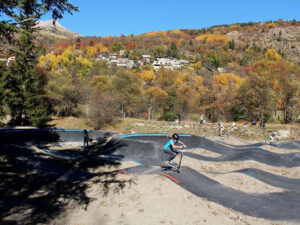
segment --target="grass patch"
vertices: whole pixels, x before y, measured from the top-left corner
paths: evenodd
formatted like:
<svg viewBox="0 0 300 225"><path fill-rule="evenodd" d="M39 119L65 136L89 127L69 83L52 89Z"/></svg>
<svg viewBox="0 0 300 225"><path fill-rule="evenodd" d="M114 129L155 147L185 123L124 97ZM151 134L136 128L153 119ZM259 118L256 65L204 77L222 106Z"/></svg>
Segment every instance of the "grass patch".
<svg viewBox="0 0 300 225"><path fill-rule="evenodd" d="M203 136L214 136L218 134L217 129L217 123L213 123L201 124L197 122L186 121L175 124L174 122L160 121L156 121L140 119L130 118L125 118L115 121L114 123L108 124L101 128L103 130L109 130L118 132L123 134L130 133L132 128L136 128L135 129L137 133L180 133L193 134ZM280 140L300 139L300 128L299 124L267 124L265 129L263 129L258 126L252 126L250 125L246 128L243 127L243 122L239 123L236 123L236 129L230 129L232 123L223 123L225 127L229 129L229 135L238 138L245 140L250 140L263 141L270 138L269 137L270 134L275 131L286 131L290 134L288 136L280 138ZM92 129L87 119L81 118L68 117L64 118L55 118L50 124L55 124L54 126L58 128L75 129Z"/></svg>

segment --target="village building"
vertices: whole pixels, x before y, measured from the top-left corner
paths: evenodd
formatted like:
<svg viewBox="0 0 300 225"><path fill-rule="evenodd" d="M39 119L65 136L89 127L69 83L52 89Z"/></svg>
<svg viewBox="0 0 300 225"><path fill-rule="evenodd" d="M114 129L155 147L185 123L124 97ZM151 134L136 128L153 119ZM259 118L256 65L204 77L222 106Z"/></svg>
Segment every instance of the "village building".
<svg viewBox="0 0 300 225"><path fill-rule="evenodd" d="M173 70L174 69L178 69L183 68L183 66L188 64L188 61L184 60L180 60L172 58L164 57L158 57L153 63L154 70L158 70L162 67Z"/></svg>
<svg viewBox="0 0 300 225"><path fill-rule="evenodd" d="M150 64L151 60L151 55L142 55L142 59L141 60L147 64Z"/></svg>
<svg viewBox="0 0 300 225"><path fill-rule="evenodd" d="M218 67L217 70L219 73L225 73L226 71L226 69L224 68Z"/></svg>

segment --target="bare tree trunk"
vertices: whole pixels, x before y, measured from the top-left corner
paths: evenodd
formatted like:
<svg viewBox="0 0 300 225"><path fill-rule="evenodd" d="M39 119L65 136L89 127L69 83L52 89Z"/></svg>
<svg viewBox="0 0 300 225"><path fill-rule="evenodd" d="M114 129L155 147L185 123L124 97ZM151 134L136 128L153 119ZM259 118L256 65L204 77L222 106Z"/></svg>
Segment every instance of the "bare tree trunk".
<svg viewBox="0 0 300 225"><path fill-rule="evenodd" d="M148 120L152 119L151 118L151 107L148 107Z"/></svg>

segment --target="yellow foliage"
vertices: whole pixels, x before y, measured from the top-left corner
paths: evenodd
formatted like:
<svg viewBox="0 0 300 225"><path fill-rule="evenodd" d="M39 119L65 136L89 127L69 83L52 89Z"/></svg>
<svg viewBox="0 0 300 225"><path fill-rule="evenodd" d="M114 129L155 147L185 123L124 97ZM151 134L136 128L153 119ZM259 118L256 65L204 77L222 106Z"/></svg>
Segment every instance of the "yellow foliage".
<svg viewBox="0 0 300 225"><path fill-rule="evenodd" d="M88 46L86 50L86 55L88 58L92 58L97 56L98 52L98 50L97 46Z"/></svg>
<svg viewBox="0 0 300 225"><path fill-rule="evenodd" d="M222 86L229 87L230 84L234 84L235 89L238 89L241 84L243 80L244 79L232 73L223 73L219 75L214 75L214 85L217 86Z"/></svg>
<svg viewBox="0 0 300 225"><path fill-rule="evenodd" d="M166 32L162 31L157 31L153 32L149 32L144 34L144 36L149 37L160 36L165 37L166 36Z"/></svg>
<svg viewBox="0 0 300 225"><path fill-rule="evenodd" d="M169 33L175 35L184 35L184 33L182 31L178 30L173 30Z"/></svg>
<svg viewBox="0 0 300 225"><path fill-rule="evenodd" d="M52 54L53 53L49 53L44 56L42 55L39 59L39 65L44 68L48 70L51 70L56 68L58 63L58 61L56 55Z"/></svg>
<svg viewBox="0 0 300 225"><path fill-rule="evenodd" d="M197 89L203 85L203 78L200 76L196 76L195 79L195 85L196 89Z"/></svg>
<svg viewBox="0 0 300 225"><path fill-rule="evenodd" d="M276 78L273 85L273 89L277 91L281 90L280 89L280 83Z"/></svg>
<svg viewBox="0 0 300 225"><path fill-rule="evenodd" d="M184 38L180 38L179 45L181 46L185 44L186 42Z"/></svg>
<svg viewBox="0 0 300 225"><path fill-rule="evenodd" d="M108 50L108 47L104 46L101 48L100 47L100 52L108 52L109 48Z"/></svg>
<svg viewBox="0 0 300 225"><path fill-rule="evenodd" d="M82 57L83 56L78 56L80 57L76 57L76 63L79 68L78 76L83 77L87 75L91 72L92 68L93 67L91 62L87 59Z"/></svg>
<svg viewBox="0 0 300 225"><path fill-rule="evenodd" d="M148 71L143 71L140 75L141 79L147 82L152 82L155 78L154 72L151 70L146 70Z"/></svg>
<svg viewBox="0 0 300 225"><path fill-rule="evenodd" d="M277 52L276 50L272 49L268 49L265 54L265 56L267 59L274 60L280 60L281 58L281 57Z"/></svg>
<svg viewBox="0 0 300 225"><path fill-rule="evenodd" d="M104 46L101 42L99 42L93 46L88 46L86 49L86 55L88 58L92 58L97 56L99 52L108 52L108 48Z"/></svg>
<svg viewBox="0 0 300 225"><path fill-rule="evenodd" d="M168 97L168 96L167 92L160 88L160 87L154 86L156 87L151 87L146 90L145 93L148 96L152 99L153 99L153 100L155 104L159 104L163 102L162 101L166 100Z"/></svg>
<svg viewBox="0 0 300 225"><path fill-rule="evenodd" d="M187 78L186 75L180 72L178 73L177 74L175 81L175 85L179 85L185 82Z"/></svg>
<svg viewBox="0 0 300 225"><path fill-rule="evenodd" d="M82 66L87 67L91 69L92 69L92 64L88 59L84 58L81 56L77 57L76 58L76 62L80 64Z"/></svg>
<svg viewBox="0 0 300 225"><path fill-rule="evenodd" d="M73 51L71 47L69 47L65 49L61 55L56 56L54 55L51 60L52 64L52 69L56 69L59 64L69 67L74 57Z"/></svg>
<svg viewBox="0 0 300 225"><path fill-rule="evenodd" d="M205 35L200 35L195 38L195 40L200 41L206 40L206 42L215 42L226 43L230 41L231 39L228 37L224 35L210 34L203 34Z"/></svg>
<svg viewBox="0 0 300 225"><path fill-rule="evenodd" d="M201 61L197 61L199 62L196 62L193 66L195 70L197 70L201 69L202 65Z"/></svg>
<svg viewBox="0 0 300 225"><path fill-rule="evenodd" d="M104 75L98 75L100 76L95 76L91 79L90 83L91 87L100 91L103 92L103 91L108 83L108 76Z"/></svg>
<svg viewBox="0 0 300 225"><path fill-rule="evenodd" d="M236 24L232 24L234 25L230 25L229 29L232 30L239 30L240 29L240 25Z"/></svg>

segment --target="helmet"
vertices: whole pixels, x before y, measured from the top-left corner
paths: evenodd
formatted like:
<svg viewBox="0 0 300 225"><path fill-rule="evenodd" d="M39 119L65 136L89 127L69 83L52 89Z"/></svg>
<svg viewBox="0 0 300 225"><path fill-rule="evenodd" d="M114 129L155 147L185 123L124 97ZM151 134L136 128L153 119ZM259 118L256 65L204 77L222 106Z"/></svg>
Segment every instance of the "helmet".
<svg viewBox="0 0 300 225"><path fill-rule="evenodd" d="M174 138L177 142L179 139L179 135L176 133L175 132L172 136L172 138Z"/></svg>

